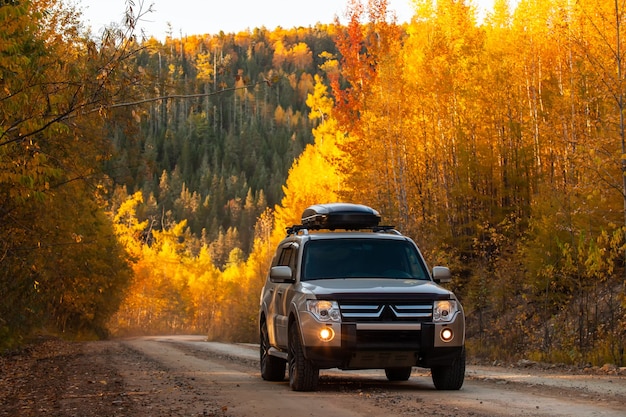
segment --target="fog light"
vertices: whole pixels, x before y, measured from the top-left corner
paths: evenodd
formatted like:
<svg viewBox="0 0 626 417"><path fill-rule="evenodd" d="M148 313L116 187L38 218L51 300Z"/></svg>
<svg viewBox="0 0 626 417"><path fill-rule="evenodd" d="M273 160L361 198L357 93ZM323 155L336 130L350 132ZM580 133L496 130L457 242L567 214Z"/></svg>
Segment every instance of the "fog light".
<svg viewBox="0 0 626 417"><path fill-rule="evenodd" d="M332 328L333 327L325 327L320 330L318 335L321 341L328 342L333 339L335 334Z"/></svg>
<svg viewBox="0 0 626 417"><path fill-rule="evenodd" d="M452 330L447 328L444 328L441 332L441 338L444 342L448 342L452 340L454 335L453 334Z"/></svg>

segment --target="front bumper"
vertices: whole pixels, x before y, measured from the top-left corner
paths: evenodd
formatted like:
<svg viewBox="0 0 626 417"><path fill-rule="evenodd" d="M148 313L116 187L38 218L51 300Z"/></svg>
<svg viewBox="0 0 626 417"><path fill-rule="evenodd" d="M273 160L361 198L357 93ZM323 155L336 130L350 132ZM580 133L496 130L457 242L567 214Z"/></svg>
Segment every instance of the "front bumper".
<svg viewBox="0 0 626 417"><path fill-rule="evenodd" d="M376 369L412 366L429 367L448 364L462 353L464 342L464 319L460 314L450 323L418 323L396 322L358 323L322 323L306 312L301 318L301 329L303 329L303 344L305 356L319 367L324 369L336 367L342 369ZM320 330L325 327L330 327L336 336L331 341L323 342L318 335ZM446 342L442 336L443 329L451 330L453 338Z"/></svg>

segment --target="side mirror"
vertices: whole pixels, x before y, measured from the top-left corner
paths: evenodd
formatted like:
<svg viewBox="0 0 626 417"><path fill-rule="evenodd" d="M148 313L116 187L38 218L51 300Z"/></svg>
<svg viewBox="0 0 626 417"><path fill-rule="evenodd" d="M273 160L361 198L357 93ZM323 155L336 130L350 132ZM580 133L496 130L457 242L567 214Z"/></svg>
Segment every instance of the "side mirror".
<svg viewBox="0 0 626 417"><path fill-rule="evenodd" d="M449 268L441 266L435 266L432 271L432 275L435 282L440 283L447 283L451 281L451 276Z"/></svg>
<svg viewBox="0 0 626 417"><path fill-rule="evenodd" d="M288 283L296 281L294 280L291 268L288 266L275 266L270 269L270 278L273 282L284 283Z"/></svg>

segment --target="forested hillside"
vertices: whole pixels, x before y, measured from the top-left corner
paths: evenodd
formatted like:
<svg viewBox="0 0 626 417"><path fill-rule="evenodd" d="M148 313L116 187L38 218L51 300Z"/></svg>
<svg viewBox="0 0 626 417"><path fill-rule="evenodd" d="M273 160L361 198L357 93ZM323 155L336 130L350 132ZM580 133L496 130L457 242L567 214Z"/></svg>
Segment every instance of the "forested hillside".
<svg viewBox="0 0 626 417"><path fill-rule="evenodd" d="M453 287L467 309L469 354L505 359L520 357L574 363L626 362L625 234L624 37L622 6L605 1L524 0L512 11L505 0L496 0L493 12L479 23L468 1L456 0L416 0L414 21L400 26L391 19L385 0L350 1L347 12L348 23L191 36L160 41L134 37L133 23L143 12L134 10L126 27L112 28L97 36L81 32L80 15L52 0L0 1L0 243L0 345L9 346L41 328L70 335L198 332L220 340L256 341L258 296L275 244L309 204L342 200L370 205L420 244L430 264L450 265L454 276Z"/></svg>
<svg viewBox="0 0 626 417"><path fill-rule="evenodd" d="M268 30L263 28L237 34L200 35L168 40L162 44L153 39L145 41L133 62L142 73L142 97L165 97L143 106L124 106L115 110L107 125L117 153L107 164L107 172L117 186L125 187L126 191L118 191L115 204L119 204L131 193L140 190L147 201L140 218L150 220L150 229L158 230L185 219L191 233L211 246L214 263L223 268L231 249L238 247L248 256L252 242L254 222L264 209L279 203L288 168L312 138L306 98L313 88L313 79L323 61L322 54L336 54L333 38L333 26L319 26L314 28L282 29ZM120 125L125 116L129 121Z"/></svg>

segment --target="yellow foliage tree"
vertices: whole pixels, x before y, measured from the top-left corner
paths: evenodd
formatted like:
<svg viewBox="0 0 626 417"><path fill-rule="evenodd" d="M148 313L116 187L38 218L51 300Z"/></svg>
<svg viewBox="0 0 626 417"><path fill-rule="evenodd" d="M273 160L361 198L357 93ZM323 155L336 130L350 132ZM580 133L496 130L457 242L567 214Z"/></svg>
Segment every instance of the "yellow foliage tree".
<svg viewBox="0 0 626 417"><path fill-rule="evenodd" d="M308 95L307 104L311 109L308 118L318 121L317 127L313 129L315 141L313 145L308 145L291 167L286 184L283 188L284 196L280 205L275 208L275 224L272 241L276 243L284 236L285 228L300 222L300 216L303 210L309 205L336 201L339 197L338 192L343 188L343 177L337 166L343 155L337 145L345 137L338 129L338 123L333 117L333 101L328 95L327 88L320 77L316 75L314 92Z"/></svg>
<svg viewBox="0 0 626 417"><path fill-rule="evenodd" d="M102 164L111 154L111 145L101 128L104 109L116 96L127 92L131 76L124 63L133 55L127 38L122 32L108 32L99 46L82 31L76 10L59 0L0 1L0 81L2 88L0 103L0 275L0 292L3 302L0 308L0 345L16 342L36 326L45 325L67 332L102 333L101 325L116 307L118 298L129 278L124 254L106 238L113 236L111 221L103 215L104 178Z"/></svg>

